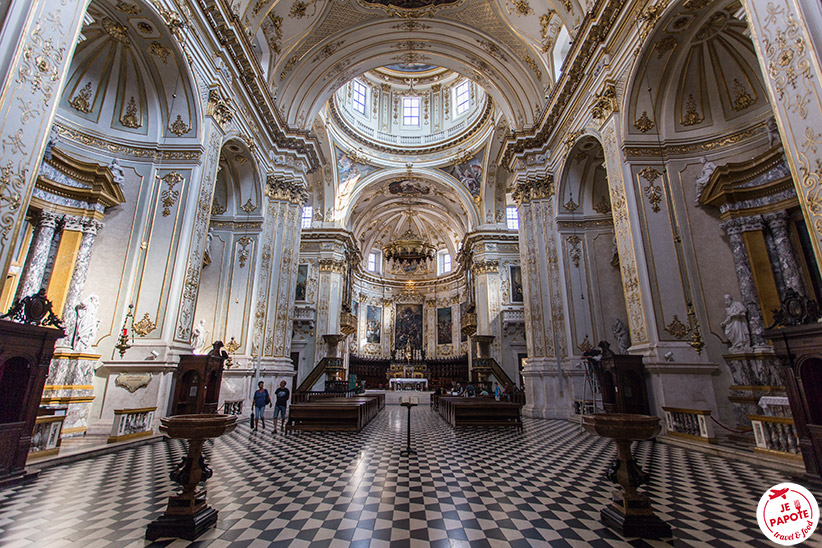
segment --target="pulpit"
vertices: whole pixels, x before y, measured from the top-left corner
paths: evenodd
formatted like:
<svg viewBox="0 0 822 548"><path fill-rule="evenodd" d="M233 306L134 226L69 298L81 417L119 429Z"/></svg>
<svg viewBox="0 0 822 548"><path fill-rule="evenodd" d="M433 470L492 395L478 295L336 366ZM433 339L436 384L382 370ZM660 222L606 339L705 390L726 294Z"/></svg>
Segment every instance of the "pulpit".
<svg viewBox="0 0 822 548"><path fill-rule="evenodd" d="M599 345L602 350L602 356L598 373L604 410L609 413L623 413L649 415L650 411L646 384L644 367L641 356L622 354L616 354L610 350L609 344L603 341Z"/></svg>
<svg viewBox="0 0 822 548"><path fill-rule="evenodd" d="M0 486L35 477L35 474L27 474L25 468L43 390L56 340L64 336L62 329L37 325L49 314L48 322L59 327L59 322L51 313L51 305L45 298L43 291L17 302L8 315L19 323L0 319L0 400Z"/></svg>
<svg viewBox="0 0 822 548"><path fill-rule="evenodd" d="M175 376L176 385L170 413L174 415L216 413L218 406L224 361L225 357L214 353L207 355L181 355L179 364Z"/></svg>

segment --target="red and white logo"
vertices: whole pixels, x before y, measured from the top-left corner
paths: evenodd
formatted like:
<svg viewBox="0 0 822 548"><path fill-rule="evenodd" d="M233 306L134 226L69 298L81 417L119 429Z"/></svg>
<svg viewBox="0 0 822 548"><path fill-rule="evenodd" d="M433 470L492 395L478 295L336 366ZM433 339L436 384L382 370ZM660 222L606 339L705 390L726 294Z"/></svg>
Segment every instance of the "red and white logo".
<svg viewBox="0 0 822 548"><path fill-rule="evenodd" d="M791 546L807 540L815 530L819 519L819 508L814 497L805 487L792 483L783 483L771 487L760 499L757 510L757 517L760 528L768 539L783 546Z"/></svg>

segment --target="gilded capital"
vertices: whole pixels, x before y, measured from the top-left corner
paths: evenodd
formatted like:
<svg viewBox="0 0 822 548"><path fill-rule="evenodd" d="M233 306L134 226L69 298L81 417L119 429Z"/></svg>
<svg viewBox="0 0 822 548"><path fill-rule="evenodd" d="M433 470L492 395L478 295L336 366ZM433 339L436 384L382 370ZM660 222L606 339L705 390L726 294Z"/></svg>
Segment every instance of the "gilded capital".
<svg viewBox="0 0 822 548"><path fill-rule="evenodd" d="M591 108L591 113L592 117L600 121L604 121L609 116L618 110L617 94L615 86L611 83L607 83L602 91L596 95Z"/></svg>
<svg viewBox="0 0 822 548"><path fill-rule="evenodd" d="M308 193L304 187L298 183L295 179L271 174L267 176L265 191L267 196L273 200L278 200L287 201L297 205L303 205L306 201L308 197Z"/></svg>
<svg viewBox="0 0 822 548"><path fill-rule="evenodd" d="M477 275L482 274L493 273L497 273L499 270L499 260L489 260L487 261L481 261L475 262L472 266L472 272Z"/></svg>
<svg viewBox="0 0 822 548"><path fill-rule="evenodd" d="M345 273L346 266L346 262L344 260L324 259L320 259L318 262L320 272L332 272L341 274Z"/></svg>
<svg viewBox="0 0 822 548"><path fill-rule="evenodd" d="M552 175L545 175L547 176L530 178L524 183L517 185L512 194L514 199L519 206L530 201L548 199L554 195L554 184Z"/></svg>
<svg viewBox="0 0 822 548"><path fill-rule="evenodd" d="M212 116L217 123L224 131L226 126L230 123L233 118L233 115L226 101L222 99L218 91L212 89L209 93L209 97L206 114Z"/></svg>

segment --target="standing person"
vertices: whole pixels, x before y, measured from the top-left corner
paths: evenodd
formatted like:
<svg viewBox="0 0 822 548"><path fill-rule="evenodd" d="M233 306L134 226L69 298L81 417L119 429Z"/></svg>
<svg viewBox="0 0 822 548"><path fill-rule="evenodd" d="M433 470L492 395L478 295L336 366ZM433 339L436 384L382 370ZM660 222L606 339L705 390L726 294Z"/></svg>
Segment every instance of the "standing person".
<svg viewBox="0 0 822 548"><path fill-rule="evenodd" d="M280 382L280 386L275 390L274 423L274 432L277 432L277 420L279 415L282 414L282 426L284 431L286 418L287 402L290 396L290 390L286 387L287 382L284 380Z"/></svg>
<svg viewBox="0 0 822 548"><path fill-rule="evenodd" d="M255 419L253 428L256 430L259 419L262 420L262 427L265 428L264 417L264 410L266 405L271 405L271 400L268 391L264 387L264 382L259 380L258 389L254 394ZM276 414L275 416L275 427L276 425Z"/></svg>
<svg viewBox="0 0 822 548"><path fill-rule="evenodd" d="M502 389L497 382L494 382L494 389L493 391L495 400L500 402L502 395Z"/></svg>

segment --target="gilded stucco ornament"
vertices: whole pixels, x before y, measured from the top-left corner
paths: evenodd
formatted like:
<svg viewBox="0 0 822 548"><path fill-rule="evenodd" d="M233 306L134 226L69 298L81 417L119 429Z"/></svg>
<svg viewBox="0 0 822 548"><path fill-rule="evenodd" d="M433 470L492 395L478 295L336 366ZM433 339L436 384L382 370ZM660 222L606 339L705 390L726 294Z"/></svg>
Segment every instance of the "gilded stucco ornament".
<svg viewBox="0 0 822 548"><path fill-rule="evenodd" d="M132 95L126 107L125 112L121 118L120 121L123 126L133 129L141 128L142 124L141 118L138 113L138 109L134 98Z"/></svg>
<svg viewBox="0 0 822 548"><path fill-rule="evenodd" d="M647 167L639 172L639 175L647 181L648 185L643 189L654 212L660 212L660 203L662 199L662 191L661 187L653 183L660 177L660 172L652 167Z"/></svg>
<svg viewBox="0 0 822 548"><path fill-rule="evenodd" d="M92 94L92 82L88 82L69 102L69 105L76 110L85 114L91 112L92 108L91 102Z"/></svg>
<svg viewBox="0 0 822 548"><path fill-rule="evenodd" d="M635 120L633 124L636 129L643 133L644 133L652 129L655 125L653 121L647 116L647 111L643 111L641 116Z"/></svg>
<svg viewBox="0 0 822 548"><path fill-rule="evenodd" d="M162 216L166 217L170 215L172 207L174 207L181 193L175 187L184 180L183 176L177 171L171 171L160 179L167 185L167 188L162 191L160 197L161 198L163 207Z"/></svg>
<svg viewBox="0 0 822 548"><path fill-rule="evenodd" d="M141 337L144 337L157 328L156 323L152 321L149 313L145 313L142 319L136 322L134 322L133 327L134 332Z"/></svg>

